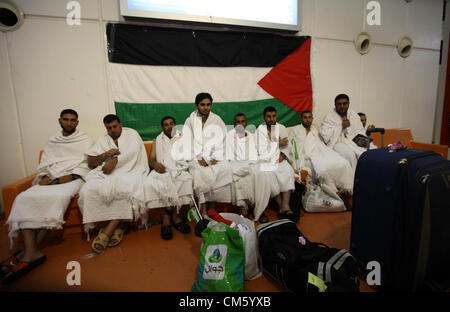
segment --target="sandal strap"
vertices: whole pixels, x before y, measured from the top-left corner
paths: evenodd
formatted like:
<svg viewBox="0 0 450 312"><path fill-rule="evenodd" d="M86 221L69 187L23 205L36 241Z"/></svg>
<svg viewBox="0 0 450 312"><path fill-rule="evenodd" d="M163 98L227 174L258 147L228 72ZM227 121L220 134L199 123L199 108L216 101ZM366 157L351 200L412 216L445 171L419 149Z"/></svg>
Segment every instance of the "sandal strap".
<svg viewBox="0 0 450 312"><path fill-rule="evenodd" d="M103 229L101 229L96 237L93 242L92 245L93 250L97 252L101 252L105 250L108 246L108 244L110 239L103 231ZM100 250L94 246L97 244L100 245L104 248L101 250Z"/></svg>
<svg viewBox="0 0 450 312"><path fill-rule="evenodd" d="M109 239L109 243L110 242L114 240L116 240L117 241L112 244L107 243L109 247L112 247L119 244L123 238L123 237L125 230L124 228L119 227L115 229L113 233Z"/></svg>

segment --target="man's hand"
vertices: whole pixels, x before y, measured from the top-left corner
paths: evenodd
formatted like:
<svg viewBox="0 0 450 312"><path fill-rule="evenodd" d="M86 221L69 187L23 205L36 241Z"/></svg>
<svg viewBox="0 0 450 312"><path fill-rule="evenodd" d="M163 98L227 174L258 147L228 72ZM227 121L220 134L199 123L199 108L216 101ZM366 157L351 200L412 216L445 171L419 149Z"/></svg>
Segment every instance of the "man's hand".
<svg viewBox="0 0 450 312"><path fill-rule="evenodd" d="M367 147L365 146L359 141L357 141L356 144L360 147L365 147L363 148Z"/></svg>
<svg viewBox="0 0 450 312"><path fill-rule="evenodd" d="M62 184L67 183L73 181L72 176L73 175L64 175L66 176L59 177L58 180L59 184Z"/></svg>
<svg viewBox="0 0 450 312"><path fill-rule="evenodd" d="M158 162L155 162L154 167L154 168L156 171L157 172L161 174L166 172L166 169L164 165Z"/></svg>
<svg viewBox="0 0 450 312"><path fill-rule="evenodd" d="M112 157L116 155L119 155L120 153L119 149L113 148L109 150L110 151L105 152L106 158Z"/></svg>
<svg viewBox="0 0 450 312"><path fill-rule="evenodd" d="M51 178L46 175L47 176L42 177L38 183L40 185L47 185L52 181Z"/></svg>
<svg viewBox="0 0 450 312"><path fill-rule="evenodd" d="M279 147L282 147L288 145L289 140L286 136L286 138L280 138L279 141Z"/></svg>
<svg viewBox="0 0 450 312"><path fill-rule="evenodd" d="M205 167L209 166L208 165L204 159L202 158L203 159L199 159L198 162L201 166Z"/></svg>
<svg viewBox="0 0 450 312"><path fill-rule="evenodd" d="M114 169L117 164L119 158L115 157L113 158L107 162L106 162L102 168L103 173L109 175Z"/></svg>
<svg viewBox="0 0 450 312"><path fill-rule="evenodd" d="M211 165L214 165L218 163L218 161L214 159L213 158L210 162Z"/></svg>
<svg viewBox="0 0 450 312"><path fill-rule="evenodd" d="M342 121L342 128L343 130L350 126L350 121L347 119L346 119Z"/></svg>
<svg viewBox="0 0 450 312"><path fill-rule="evenodd" d="M284 159L285 161L286 157L284 153L280 153L279 159L279 163L281 163Z"/></svg>
<svg viewBox="0 0 450 312"><path fill-rule="evenodd" d="M369 125L367 128L367 130L375 128L375 126L373 125Z"/></svg>

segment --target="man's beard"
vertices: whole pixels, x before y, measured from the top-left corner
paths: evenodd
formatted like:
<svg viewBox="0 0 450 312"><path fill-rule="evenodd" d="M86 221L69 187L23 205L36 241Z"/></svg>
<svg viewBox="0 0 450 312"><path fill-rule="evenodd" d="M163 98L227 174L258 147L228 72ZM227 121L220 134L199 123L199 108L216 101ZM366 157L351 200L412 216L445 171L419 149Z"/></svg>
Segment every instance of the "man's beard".
<svg viewBox="0 0 450 312"><path fill-rule="evenodd" d="M76 130L76 128L74 128L71 130L70 131L66 129L62 126L61 127L63 131L64 132L70 135L74 133Z"/></svg>

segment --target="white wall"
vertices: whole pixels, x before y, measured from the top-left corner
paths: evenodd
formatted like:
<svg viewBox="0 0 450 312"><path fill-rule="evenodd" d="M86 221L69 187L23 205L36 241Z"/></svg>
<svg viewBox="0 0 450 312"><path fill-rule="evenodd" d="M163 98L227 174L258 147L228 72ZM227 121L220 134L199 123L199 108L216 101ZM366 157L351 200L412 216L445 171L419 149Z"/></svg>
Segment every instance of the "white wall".
<svg viewBox="0 0 450 312"><path fill-rule="evenodd" d="M302 0L303 28L300 34L313 36L312 65L314 96L314 112L317 125L333 105L333 100L336 94L343 92L350 96L352 109L367 112L369 122L385 127L410 127L417 141L431 142L433 129L439 67L438 63L441 34L442 0L414 0L410 3L400 0L379 0L381 7L381 26L368 26L365 22L367 0ZM77 0L81 5L81 26L68 26L66 20L68 0L14 0L26 14L24 24L16 31L0 34L0 131L2 146L0 153L1 172L0 187L35 172L38 159L38 153L48 138L58 130L58 113L65 108L74 108L79 112L80 128L96 139L105 132L100 121L104 115L114 110L107 79L107 62L105 28L107 21L119 21L118 0ZM353 40L362 30L371 33L374 43L369 54L362 56L354 49ZM416 48L408 59L401 59L394 48L398 39L406 34L413 39Z"/></svg>
<svg viewBox="0 0 450 312"><path fill-rule="evenodd" d="M414 140L431 143L433 136L433 130L439 70L439 55L443 6L442 0L414 0L409 3L403 0L379 0L381 7L381 25L368 26L366 16L371 10L366 9L367 0L303 0L304 9L312 12L304 22L305 33L313 36L313 57L312 64L315 99L314 113L316 126L320 126L321 119L333 108L334 97L339 93L347 93L350 98L350 109L367 113L368 122L380 127L391 128L404 127L412 129ZM353 42L358 34L363 31L370 33L372 40L372 48L368 54L361 55L355 50ZM396 49L397 41L404 36L409 36L413 41L414 49L410 57L404 59L399 56Z"/></svg>

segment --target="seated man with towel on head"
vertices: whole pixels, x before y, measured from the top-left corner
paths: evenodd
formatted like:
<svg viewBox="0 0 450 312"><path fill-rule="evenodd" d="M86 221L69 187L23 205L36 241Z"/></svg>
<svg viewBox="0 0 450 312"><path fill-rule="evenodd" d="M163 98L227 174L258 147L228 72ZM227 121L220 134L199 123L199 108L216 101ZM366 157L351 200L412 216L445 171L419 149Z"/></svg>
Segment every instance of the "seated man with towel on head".
<svg viewBox="0 0 450 312"><path fill-rule="evenodd" d="M215 207L215 202L231 203L231 191L232 175L229 162L225 158L225 139L227 131L225 124L220 117L211 111L213 99L209 93L198 93L195 99L196 110L187 118L184 124L182 133L185 158L189 159L189 172L192 174L194 183L194 192L200 205L202 215L207 215L207 210Z"/></svg>
<svg viewBox="0 0 450 312"><path fill-rule="evenodd" d="M103 122L107 131L106 135L102 136L91 149L87 151L89 167L93 169L86 177L86 181L80 192L79 205L86 231L89 235L89 230L95 227L98 222L109 221L107 226L101 229L92 244L92 249L97 253L101 253L108 247L116 246L121 242L125 230L123 221L129 221L136 220L141 217L141 211L145 201L144 194L143 181L149 170L146 151L142 139L134 129L123 127L118 116L110 114L104 117Z"/></svg>
<svg viewBox="0 0 450 312"><path fill-rule="evenodd" d="M146 201L146 209L157 208L161 208L163 215L161 231L161 237L166 240L172 239L173 235L171 228L171 223L181 233L186 234L190 232L190 226L183 221L179 215L179 209L185 205L193 206L193 179L188 170L188 163L185 161L177 161L172 157L173 147L174 143L180 139L182 134L176 129L175 117L167 116L161 120L162 132L156 137L151 149L149 159L149 165L152 170L145 180L144 185L144 190Z"/></svg>
<svg viewBox="0 0 450 312"><path fill-rule="evenodd" d="M71 109L65 109L60 113L59 123L62 130L48 140L44 148L41 161L37 169L37 175L33 182L33 186L20 194L15 199L7 223L9 227L9 235L12 249L14 239L18 236L19 230L23 234L24 250L17 251L10 257L1 263L0 273L4 284L11 282L45 261L46 257L39 249L39 243L43 240L48 229L61 229L64 222L64 216L71 199L78 193L89 170L85 153L95 143L85 133L76 129L79 122L77 112Z"/></svg>

